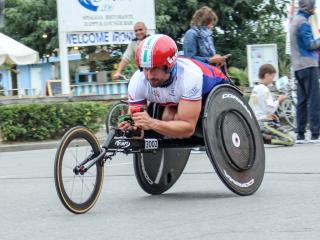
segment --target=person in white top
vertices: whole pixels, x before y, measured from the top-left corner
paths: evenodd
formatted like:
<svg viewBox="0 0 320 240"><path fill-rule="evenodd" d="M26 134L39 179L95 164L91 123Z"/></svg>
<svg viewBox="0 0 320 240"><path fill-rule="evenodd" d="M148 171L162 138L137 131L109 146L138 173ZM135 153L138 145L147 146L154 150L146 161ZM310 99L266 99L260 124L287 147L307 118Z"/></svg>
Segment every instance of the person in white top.
<svg viewBox="0 0 320 240"><path fill-rule="evenodd" d="M275 113L280 103L286 99L286 95L280 95L277 100L273 100L273 95L268 87L273 81L276 73L276 69L270 64L263 64L259 70L259 74L260 84L255 86L252 91L250 98L249 103L253 110L256 116L257 120L274 120L278 118Z"/></svg>
<svg viewBox="0 0 320 240"><path fill-rule="evenodd" d="M278 126L279 121L278 117L275 113L280 104L286 99L286 95L279 95L276 101L268 87L273 81L276 73L276 69L270 64L265 64L260 67L259 72L260 84L254 87L250 96L249 103L261 127L262 132L265 143L289 145L293 145L294 141L289 135L282 133L279 135L280 131L275 129L275 126Z"/></svg>

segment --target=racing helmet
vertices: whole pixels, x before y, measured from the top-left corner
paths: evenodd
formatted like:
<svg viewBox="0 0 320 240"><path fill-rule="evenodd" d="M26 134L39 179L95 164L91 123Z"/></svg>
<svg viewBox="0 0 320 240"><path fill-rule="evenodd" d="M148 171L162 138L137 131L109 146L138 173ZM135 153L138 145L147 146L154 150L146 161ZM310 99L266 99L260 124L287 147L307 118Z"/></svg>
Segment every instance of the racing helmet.
<svg viewBox="0 0 320 240"><path fill-rule="evenodd" d="M136 63L139 68L149 68L165 66L169 69L169 72L176 63L177 55L177 46L173 39L166 35L162 34L156 34L151 36L150 36L143 40L139 45L136 51L135 59L136 57Z"/></svg>

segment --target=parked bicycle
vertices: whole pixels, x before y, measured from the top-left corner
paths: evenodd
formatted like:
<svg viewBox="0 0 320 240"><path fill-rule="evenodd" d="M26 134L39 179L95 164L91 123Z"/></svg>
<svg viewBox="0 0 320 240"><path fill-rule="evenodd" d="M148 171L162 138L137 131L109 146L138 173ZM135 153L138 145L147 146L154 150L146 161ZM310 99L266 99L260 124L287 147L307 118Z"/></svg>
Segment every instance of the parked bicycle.
<svg viewBox="0 0 320 240"><path fill-rule="evenodd" d="M297 102L296 98L295 83L289 79L287 78L289 77L285 76L276 80L276 81L275 85L278 92L282 94L287 96L287 98L280 104L278 113L279 117L285 119L288 124L289 124L291 128L295 128L296 126L296 102Z"/></svg>
<svg viewBox="0 0 320 240"><path fill-rule="evenodd" d="M127 113L128 111L128 102L125 100L120 100L120 101L114 104L107 113L106 115L105 122L106 132L109 133L112 128L117 128L118 121L118 117ZM125 75L121 75L121 78L124 80L129 81L129 80Z"/></svg>

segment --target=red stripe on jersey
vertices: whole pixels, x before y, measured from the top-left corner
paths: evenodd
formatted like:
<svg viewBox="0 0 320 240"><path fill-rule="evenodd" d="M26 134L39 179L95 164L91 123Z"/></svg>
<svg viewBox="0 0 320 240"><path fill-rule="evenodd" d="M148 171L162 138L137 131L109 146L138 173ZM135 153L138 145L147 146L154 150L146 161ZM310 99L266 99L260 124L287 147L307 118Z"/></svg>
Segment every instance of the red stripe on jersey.
<svg viewBox="0 0 320 240"><path fill-rule="evenodd" d="M207 67L212 67L210 66L202 63L193 59L188 59L190 60L200 68L203 73L203 74L208 76L213 77L212 70L211 70Z"/></svg>
<svg viewBox="0 0 320 240"><path fill-rule="evenodd" d="M209 65L209 64L198 61L193 59L187 58L185 58L190 60L199 67L205 76L212 77L216 76L222 79L227 79L227 78L223 72L217 67Z"/></svg>
<svg viewBox="0 0 320 240"><path fill-rule="evenodd" d="M147 103L147 101L145 100L141 101L135 102L129 102L129 106L137 106L146 105Z"/></svg>
<svg viewBox="0 0 320 240"><path fill-rule="evenodd" d="M218 68L217 67L213 67L213 70L216 76L222 79L227 79L227 78L223 72Z"/></svg>

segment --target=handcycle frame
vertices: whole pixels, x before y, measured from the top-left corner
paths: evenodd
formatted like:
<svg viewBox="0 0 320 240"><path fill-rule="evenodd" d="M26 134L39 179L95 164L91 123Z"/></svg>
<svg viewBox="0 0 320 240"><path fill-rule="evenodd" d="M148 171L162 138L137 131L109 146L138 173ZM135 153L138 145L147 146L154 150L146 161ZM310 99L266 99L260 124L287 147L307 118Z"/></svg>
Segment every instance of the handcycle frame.
<svg viewBox="0 0 320 240"><path fill-rule="evenodd" d="M126 154L133 154L133 160L136 179L143 190L150 194L161 194L173 186L183 171L189 158L191 148L205 146L208 157L221 181L232 191L239 195L245 196L253 194L262 183L265 165L265 158L263 142L258 123L249 105L243 100L241 91L229 84L223 84L214 88L207 97L198 121L195 134L189 138L183 139L172 139L151 131L145 131L143 139L134 138L136 133L132 131L124 131L112 128L101 146L93 133L84 127L79 126L69 130L62 139L56 153L54 174L56 190L60 199L66 208L72 212L79 214L88 211L95 203L100 193L103 181L103 167L105 162L112 159L118 152ZM80 184L85 176L91 177L90 169L95 165L96 175L92 190L86 201L74 201L66 190L68 180L74 181L75 177L80 177ZM84 143L88 143L91 150L90 154L86 153L80 160L76 159L72 165L63 166L65 161L74 158L65 156L70 146L70 152L74 147L83 146L76 141L79 139L85 140ZM79 189L82 197L81 185Z"/></svg>
<svg viewBox="0 0 320 240"><path fill-rule="evenodd" d="M130 131L124 132L121 130L113 128L109 133L106 138L101 147L102 149L101 153L97 156L90 156L73 169L75 173L84 173L97 163L102 161L106 161L114 156L118 151L125 154L142 153L151 153L163 148L167 149L168 148L184 148L188 149L196 147L205 146L204 140L200 138L194 137L189 138L185 139L176 139L154 138L150 138L138 139L125 137L126 134L129 135L133 132ZM90 164L84 168L83 167L90 159ZM108 153L112 153L109 156Z"/></svg>

